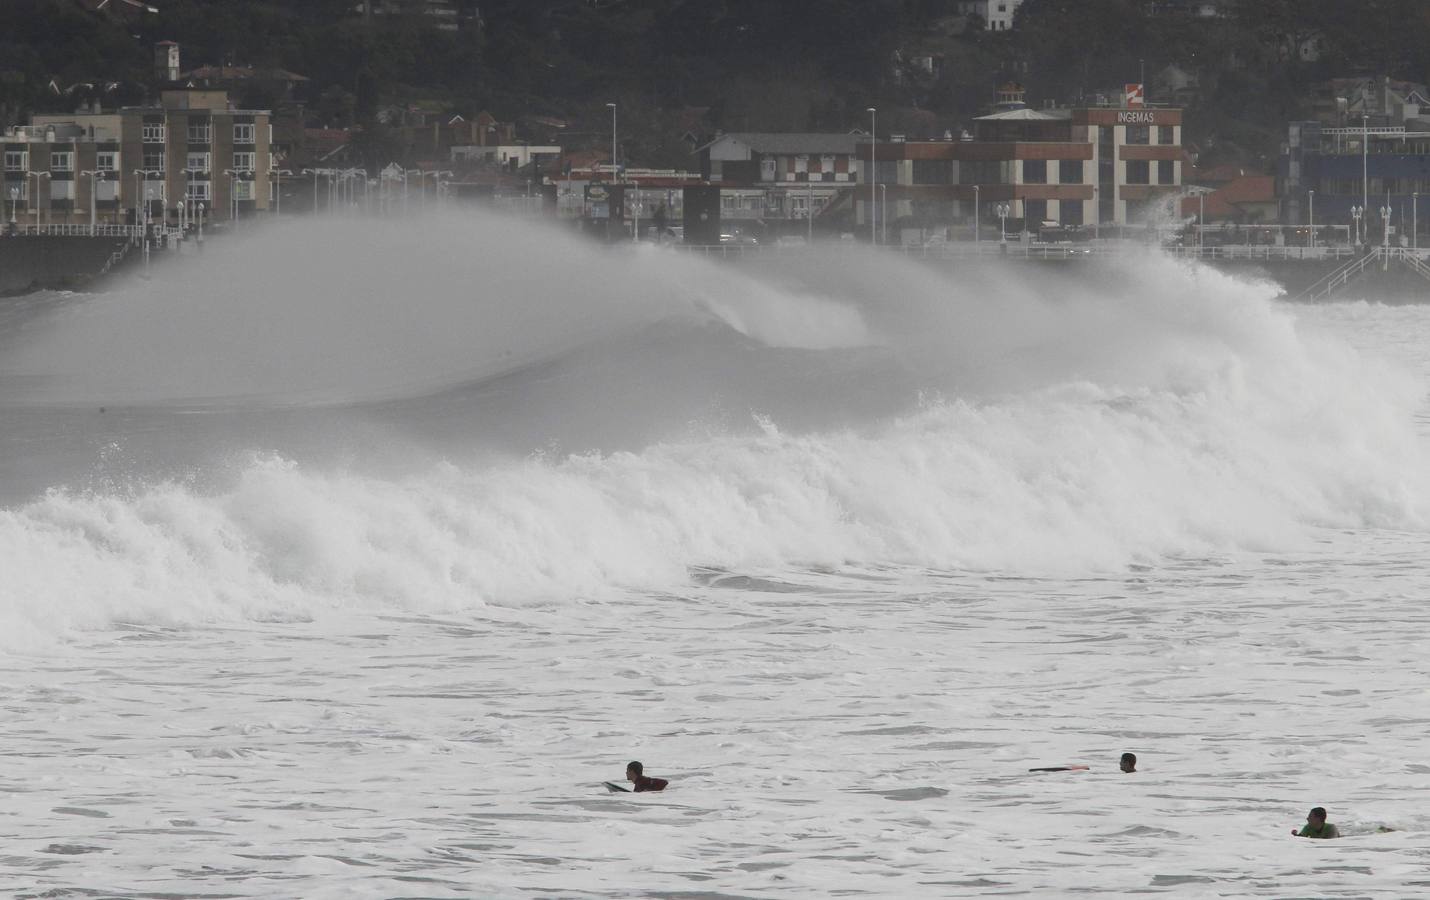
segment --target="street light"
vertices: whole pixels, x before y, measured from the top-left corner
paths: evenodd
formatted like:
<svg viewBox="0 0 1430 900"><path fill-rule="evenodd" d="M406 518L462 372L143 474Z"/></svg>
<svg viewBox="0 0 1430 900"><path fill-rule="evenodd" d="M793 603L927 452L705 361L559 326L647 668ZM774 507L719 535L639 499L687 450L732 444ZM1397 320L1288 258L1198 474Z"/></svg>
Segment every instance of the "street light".
<svg viewBox="0 0 1430 900"><path fill-rule="evenodd" d="M1316 240L1314 217L1314 200L1315 190L1308 190L1309 206L1309 245L1313 250L1315 247L1315 238Z"/></svg>
<svg viewBox="0 0 1430 900"><path fill-rule="evenodd" d="M1418 193L1412 193L1412 211L1413 215L1412 224L1412 249L1418 249Z"/></svg>
<svg viewBox="0 0 1430 900"><path fill-rule="evenodd" d="M1355 244L1360 245L1362 241L1360 224L1364 211L1364 207L1353 205L1350 211L1354 222L1355 234Z"/></svg>
<svg viewBox="0 0 1430 900"><path fill-rule="evenodd" d="M1364 212L1368 207L1368 116L1363 113L1363 136L1362 140L1363 154L1363 202L1361 208Z"/></svg>
<svg viewBox="0 0 1430 900"><path fill-rule="evenodd" d="M617 156L617 104L613 102L609 102L605 105L611 110L612 126L612 143L611 162L612 172L611 179L613 183L617 180L618 169Z"/></svg>
<svg viewBox="0 0 1430 900"><path fill-rule="evenodd" d="M980 186L975 184L973 188L975 195L975 206L974 210L975 216L975 244L980 243L980 225L981 213Z"/></svg>
<svg viewBox="0 0 1430 900"><path fill-rule="evenodd" d="M26 176L35 178L36 182L32 205L35 207L36 225L37 231L41 224L41 216L43 211L43 207L40 202L39 179L42 178L50 179L52 175L48 172L30 172Z"/></svg>
<svg viewBox="0 0 1430 900"><path fill-rule="evenodd" d="M15 229L16 221L18 200L20 192L18 188L11 187L9 191L9 195L11 200L11 209L9 221L12 233Z"/></svg>
<svg viewBox="0 0 1430 900"><path fill-rule="evenodd" d="M284 169L271 169L269 174L277 175L275 189L275 207L274 214L276 218L281 214L281 181L283 175L293 175L292 171Z"/></svg>
<svg viewBox="0 0 1430 900"><path fill-rule="evenodd" d="M249 170L226 169L222 172L230 176L230 220L236 227L239 216L238 211L239 209L236 188L236 184L241 174L247 174Z"/></svg>
<svg viewBox="0 0 1430 900"><path fill-rule="evenodd" d="M141 211L140 203L144 196L144 190L141 186L141 179L147 180L154 175L163 176L163 170L147 169L137 169L132 171L135 177L135 193L134 197L135 211L135 225L140 228L140 237L143 238L142 227L149 213L147 207Z"/></svg>
<svg viewBox="0 0 1430 900"><path fill-rule="evenodd" d="M1010 212L1010 206L1006 202L995 206L995 212L1000 218L1000 243L1006 243L1006 219Z"/></svg>
<svg viewBox="0 0 1430 900"><path fill-rule="evenodd" d="M870 214L871 244L878 244L876 222L877 214L875 192L876 177L877 115L876 108L871 106L867 110L871 117L870 146L869 174L870 192Z"/></svg>
<svg viewBox="0 0 1430 900"><path fill-rule="evenodd" d="M146 200L144 209L145 217L145 231L143 247L143 255L145 271L147 272L149 268L150 254L150 227L152 216L152 207L154 195L154 188L146 188L145 191Z"/></svg>
<svg viewBox="0 0 1430 900"><path fill-rule="evenodd" d="M1389 236L1390 222L1393 211L1387 199L1387 205L1380 207L1379 211L1383 221L1383 246L1388 249L1389 245Z"/></svg>
<svg viewBox="0 0 1430 900"><path fill-rule="evenodd" d="M881 243L887 244L887 184L879 183L881 201L879 214L881 239Z"/></svg>
<svg viewBox="0 0 1430 900"><path fill-rule="evenodd" d="M1205 192L1198 193L1199 205L1198 230L1198 242L1199 254L1204 245L1204 229L1205 225L1204 220Z"/></svg>
<svg viewBox="0 0 1430 900"><path fill-rule="evenodd" d="M90 176L91 185L90 196L90 237L95 236L97 212L96 204L97 186L96 179L100 176L106 173L94 170L82 170L79 177Z"/></svg>

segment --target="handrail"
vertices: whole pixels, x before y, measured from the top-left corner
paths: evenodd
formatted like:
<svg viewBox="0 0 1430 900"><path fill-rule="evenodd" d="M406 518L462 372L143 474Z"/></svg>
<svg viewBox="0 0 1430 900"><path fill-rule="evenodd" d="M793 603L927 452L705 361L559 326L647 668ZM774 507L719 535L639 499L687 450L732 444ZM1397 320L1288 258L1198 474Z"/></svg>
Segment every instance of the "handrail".
<svg viewBox="0 0 1430 900"><path fill-rule="evenodd" d="M1326 299L1339 290L1347 286L1352 278L1360 276L1372 262L1380 259L1382 248L1372 248L1369 252L1340 266L1304 290L1297 296L1296 300L1319 300Z"/></svg>
<svg viewBox="0 0 1430 900"><path fill-rule="evenodd" d="M97 224L93 226L85 224L51 224L45 225L15 224L15 233L20 236L88 237L92 236L128 238L142 236L145 229L141 226L116 224Z"/></svg>

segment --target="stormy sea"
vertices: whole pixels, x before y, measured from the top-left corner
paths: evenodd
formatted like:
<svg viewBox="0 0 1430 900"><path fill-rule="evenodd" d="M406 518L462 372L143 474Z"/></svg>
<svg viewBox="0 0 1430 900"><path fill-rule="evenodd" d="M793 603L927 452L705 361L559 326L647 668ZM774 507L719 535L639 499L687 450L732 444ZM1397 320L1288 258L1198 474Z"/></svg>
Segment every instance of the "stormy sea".
<svg viewBox="0 0 1430 900"><path fill-rule="evenodd" d="M1114 262L969 267L840 244L730 263L657 247L603 247L513 221L451 216L415 224L345 221L269 226L94 294L39 293L0 303L0 894L31 898L934 897L1165 894L1182 897L1413 896L1428 893L1430 672L1430 304L1288 304L1273 284L1151 254ZM664 793L607 794L632 759L671 783ZM1293 839L1311 806L1326 806L1340 841Z"/></svg>

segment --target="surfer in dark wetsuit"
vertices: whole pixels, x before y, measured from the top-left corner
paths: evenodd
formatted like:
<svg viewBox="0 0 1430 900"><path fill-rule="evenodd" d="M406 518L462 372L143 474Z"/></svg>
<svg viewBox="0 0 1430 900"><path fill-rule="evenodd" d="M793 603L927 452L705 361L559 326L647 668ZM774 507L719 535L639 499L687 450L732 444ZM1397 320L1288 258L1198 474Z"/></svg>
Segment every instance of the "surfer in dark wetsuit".
<svg viewBox="0 0 1430 900"><path fill-rule="evenodd" d="M1135 754L1130 752L1124 752L1120 759L1120 768L1123 773L1136 773L1136 768L1137 758Z"/></svg>
<svg viewBox="0 0 1430 900"><path fill-rule="evenodd" d="M626 778L634 785L633 792L662 791L668 786L668 780L644 776L642 763L638 761L633 761L628 764L626 771Z"/></svg>

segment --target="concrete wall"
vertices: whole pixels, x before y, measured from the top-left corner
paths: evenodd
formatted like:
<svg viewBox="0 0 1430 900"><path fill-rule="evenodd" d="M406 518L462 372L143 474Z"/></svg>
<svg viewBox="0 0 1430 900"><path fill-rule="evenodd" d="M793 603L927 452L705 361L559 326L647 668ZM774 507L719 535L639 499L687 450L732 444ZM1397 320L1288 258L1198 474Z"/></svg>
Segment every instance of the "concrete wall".
<svg viewBox="0 0 1430 900"><path fill-rule="evenodd" d="M112 254L124 245L126 239L105 237L22 237L0 236L0 295L20 293L34 289L79 287L97 276Z"/></svg>

